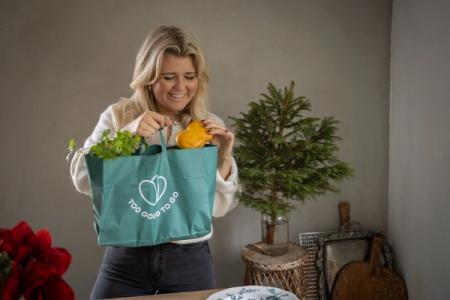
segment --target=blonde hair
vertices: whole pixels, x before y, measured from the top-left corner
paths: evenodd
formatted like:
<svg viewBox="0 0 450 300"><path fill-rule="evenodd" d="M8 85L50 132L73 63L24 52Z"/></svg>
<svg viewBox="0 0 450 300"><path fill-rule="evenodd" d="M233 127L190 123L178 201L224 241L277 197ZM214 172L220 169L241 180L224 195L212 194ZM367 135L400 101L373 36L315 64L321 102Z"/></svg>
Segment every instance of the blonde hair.
<svg viewBox="0 0 450 300"><path fill-rule="evenodd" d="M182 123L185 125L192 120L199 120L207 117L209 113L207 109L207 92L209 79L206 62L203 53L194 37L190 34L175 26L160 26L147 36L137 54L133 78L130 87L135 91L129 100L133 102L135 108L141 113L150 110L157 111L157 107L151 86L157 79L160 73L164 54L171 54L184 57L191 56L198 80L198 89L196 94L187 106L181 113ZM125 122L131 120L123 120ZM131 118L136 116L130 116Z"/></svg>

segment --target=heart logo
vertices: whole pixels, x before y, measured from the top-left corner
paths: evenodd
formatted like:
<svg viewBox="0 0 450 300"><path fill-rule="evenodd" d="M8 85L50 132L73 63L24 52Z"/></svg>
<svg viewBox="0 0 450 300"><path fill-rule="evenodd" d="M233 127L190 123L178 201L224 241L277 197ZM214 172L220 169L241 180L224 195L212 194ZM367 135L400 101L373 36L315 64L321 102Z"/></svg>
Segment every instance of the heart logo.
<svg viewBox="0 0 450 300"><path fill-rule="evenodd" d="M139 187L139 192L143 200L147 202L149 205L154 206L157 204L164 194L166 190L167 183L165 177L157 175L156 175L150 180L144 180L140 182ZM146 197L143 192L142 187L145 184L150 184L153 186L155 198L153 202Z"/></svg>

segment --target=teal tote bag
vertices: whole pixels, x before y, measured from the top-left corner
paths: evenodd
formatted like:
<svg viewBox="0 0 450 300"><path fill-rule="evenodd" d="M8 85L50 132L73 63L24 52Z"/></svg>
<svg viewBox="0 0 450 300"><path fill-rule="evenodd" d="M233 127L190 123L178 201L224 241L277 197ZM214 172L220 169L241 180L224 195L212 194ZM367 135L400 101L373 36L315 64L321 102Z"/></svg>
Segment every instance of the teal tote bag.
<svg viewBox="0 0 450 300"><path fill-rule="evenodd" d="M198 238L208 234L211 230L211 220L215 191L218 153L217 146L210 145L197 149L180 149L176 147L167 147L161 131L160 133L161 145L153 145L142 148L138 155L129 156L106 160L95 157L90 154L85 154L93 203L94 222L99 245L109 245L133 247L155 245L180 240Z"/></svg>

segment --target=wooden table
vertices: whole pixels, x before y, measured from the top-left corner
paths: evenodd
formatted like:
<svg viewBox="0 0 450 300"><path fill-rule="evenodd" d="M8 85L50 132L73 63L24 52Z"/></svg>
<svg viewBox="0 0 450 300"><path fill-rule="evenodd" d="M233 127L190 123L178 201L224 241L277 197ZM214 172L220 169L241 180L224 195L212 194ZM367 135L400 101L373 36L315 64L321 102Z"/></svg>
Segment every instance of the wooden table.
<svg viewBox="0 0 450 300"><path fill-rule="evenodd" d="M187 292L167 294L163 294L147 296L130 297L109 299L112 300L177 300L181 299L186 300L204 300L214 293L215 293L221 290L222 289L217 289L213 290L207 290L201 291Z"/></svg>

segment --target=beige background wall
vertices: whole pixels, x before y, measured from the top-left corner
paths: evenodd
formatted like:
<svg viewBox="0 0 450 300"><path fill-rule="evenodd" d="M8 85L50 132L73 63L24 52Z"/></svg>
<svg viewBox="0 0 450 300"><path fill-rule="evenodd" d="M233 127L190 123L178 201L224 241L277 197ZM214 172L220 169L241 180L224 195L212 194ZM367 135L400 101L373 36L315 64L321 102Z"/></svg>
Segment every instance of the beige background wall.
<svg viewBox="0 0 450 300"><path fill-rule="evenodd" d="M314 116L332 115L341 121L338 134L344 139L340 144L340 158L350 162L356 170L356 178L343 184L341 194L328 195L302 205L300 211L291 214L290 238L295 242L299 232L336 229L338 225L337 200L347 199L352 203L352 218L372 228L387 229L388 165L389 55L391 0L297 1L131 1L22 1L2 0L0 4L0 131L1 135L0 162L0 227L11 226L21 219L27 219L34 228L48 227L53 234L55 244L69 249L73 256L73 263L65 277L75 290L79 299L86 299L95 279L103 250L96 245L96 237L93 231L90 200L73 189L65 158L67 142L72 136L81 143L90 133L100 114L109 104L130 93L129 84L137 49L149 30L160 24L177 24L191 31L201 43L208 60L212 79L210 93L212 110L224 119L247 109L246 104L265 91L268 81L285 86L293 79L296 83L296 93L312 98ZM243 265L240 258L240 249L245 245L260 238L259 213L240 206L224 218L215 220L215 234L211 242L216 268L218 287L241 285L243 277Z"/></svg>
<svg viewBox="0 0 450 300"><path fill-rule="evenodd" d="M450 3L445 0L395 0L393 9L390 123L389 213L388 223L390 239L397 253L398 266L408 285L409 299L414 300L428 299L439 300L449 299L450 289L448 282L450 275L450 231L450 123L449 119L450 105L450 34Z"/></svg>

